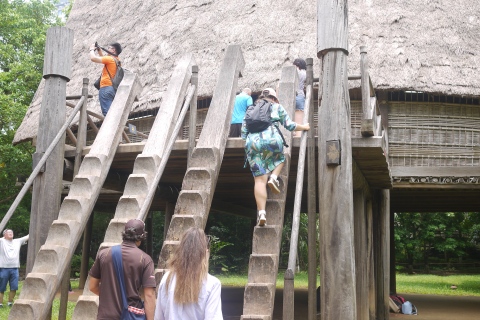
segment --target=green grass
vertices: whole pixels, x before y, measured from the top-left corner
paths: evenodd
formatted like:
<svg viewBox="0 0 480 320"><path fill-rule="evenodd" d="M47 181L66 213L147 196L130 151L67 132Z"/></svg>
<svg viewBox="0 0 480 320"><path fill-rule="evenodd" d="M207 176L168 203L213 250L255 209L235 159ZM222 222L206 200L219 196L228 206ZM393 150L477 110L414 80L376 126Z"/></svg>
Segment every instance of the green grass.
<svg viewBox="0 0 480 320"><path fill-rule="evenodd" d="M446 276L430 275L417 275L397 274L396 281L397 279L397 292L402 293L430 294L437 295L466 296L480 296L480 275L450 275ZM457 289L453 290L449 287L453 285L457 286Z"/></svg>
<svg viewBox="0 0 480 320"><path fill-rule="evenodd" d="M417 275L397 274L397 292L402 293L425 294L440 295L463 296L480 296L480 275L451 275L447 276L427 275ZM223 286L228 286L241 287L247 284L247 275L216 275L220 280ZM295 275L295 288L304 289L308 289L308 276L306 272L302 272ZM284 275L282 271L278 274L276 288L283 288L284 280ZM451 285L456 285L458 289L454 290L450 289ZM317 283L321 283L318 278Z"/></svg>

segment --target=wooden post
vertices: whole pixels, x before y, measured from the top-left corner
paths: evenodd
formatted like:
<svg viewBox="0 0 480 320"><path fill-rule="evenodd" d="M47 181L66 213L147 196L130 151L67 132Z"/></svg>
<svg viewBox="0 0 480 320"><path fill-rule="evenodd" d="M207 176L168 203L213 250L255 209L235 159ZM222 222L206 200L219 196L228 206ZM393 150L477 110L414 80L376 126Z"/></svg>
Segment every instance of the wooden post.
<svg viewBox="0 0 480 320"><path fill-rule="evenodd" d="M153 254L153 213L154 212L150 211L146 219L146 223L145 223L147 235L146 244L146 252L151 258Z"/></svg>
<svg viewBox="0 0 480 320"><path fill-rule="evenodd" d="M317 242L318 236L316 228L317 211L316 200L316 176L315 133L313 120L314 108L313 89L312 92L312 97L310 100L310 105L308 119L309 119L311 128L307 134L307 169L308 175L307 179L308 187L307 192L308 210L308 284L308 320L316 320L316 306L317 270ZM306 58L307 70L306 85L313 85L313 58Z"/></svg>
<svg viewBox="0 0 480 320"><path fill-rule="evenodd" d="M389 306L388 302L389 294L389 276L390 272L389 265L390 260L389 255L390 243L390 238L389 234L390 230L389 222L390 218L389 209L390 197L389 190L380 190L375 193L374 218L374 233L375 237L374 242L375 276L376 292L376 319L389 319Z"/></svg>
<svg viewBox="0 0 480 320"><path fill-rule="evenodd" d="M321 301L321 320L356 319L356 299L355 264L353 238L353 196L352 161L350 111L350 102L348 88L347 62L348 46L348 12L346 0L324 0L317 1L318 19L318 28L317 55L322 61L322 67L319 78L323 81L319 88L318 137L319 166L318 171L319 185L320 239Z"/></svg>
<svg viewBox="0 0 480 320"><path fill-rule="evenodd" d="M368 263L367 256L367 248L368 244L367 239L367 222L365 208L365 195L364 190L360 189L353 192L354 202L354 228L355 250L355 264L356 282L357 320L369 320L368 282L367 263Z"/></svg>
<svg viewBox="0 0 480 320"><path fill-rule="evenodd" d="M362 113L361 132L362 136L368 137L375 135L375 130L374 126L376 115L372 110L370 98L370 83L368 69L367 51L365 46L360 46L361 60L360 66L361 72L361 81L362 103Z"/></svg>
<svg viewBox="0 0 480 320"><path fill-rule="evenodd" d="M293 295L288 295L284 293L287 292L293 292L294 290L294 273L292 269L288 269L285 271L284 278L284 288L283 311L283 320L294 320L294 300Z"/></svg>
<svg viewBox="0 0 480 320"><path fill-rule="evenodd" d="M390 251L389 249L390 257L390 285L389 292L397 294L396 293L396 271L395 250L395 244L394 223L394 213L390 211L390 223L389 221L390 229Z"/></svg>
<svg viewBox="0 0 480 320"><path fill-rule="evenodd" d="M196 134L197 110L197 103L198 81L198 73L199 69L197 65L192 65L192 71L191 84L196 86L195 92L192 98L190 105L189 129L189 139L187 167L190 161L193 150L195 148Z"/></svg>
<svg viewBox="0 0 480 320"><path fill-rule="evenodd" d="M94 212L92 212L86 225L83 236L82 252L81 265L79 283L79 289L84 289L88 274L89 261L90 253L90 247L91 239L93 224L94 216Z"/></svg>
<svg viewBox="0 0 480 320"><path fill-rule="evenodd" d="M368 199L366 207L367 223L367 261L368 285L369 313L370 319L375 319L376 313L376 288L375 275L374 252L374 242L373 215L372 200Z"/></svg>
<svg viewBox="0 0 480 320"><path fill-rule="evenodd" d="M37 147L34 156L34 164L46 150L66 120L65 104L66 98L66 84L71 76L71 67L74 31L64 27L54 27L48 29L45 50L43 76L45 84L39 119L39 126L37 138ZM45 242L51 224L58 216L60 206L63 171L64 143L60 142L55 148L46 163L44 172L37 176L33 185L32 203L29 232L30 236L28 245L27 262L27 274L31 271L38 251Z"/></svg>
<svg viewBox="0 0 480 320"><path fill-rule="evenodd" d="M165 208L165 215L164 234L164 240L166 239L167 233L173 216L175 208L175 204L171 202L167 202Z"/></svg>

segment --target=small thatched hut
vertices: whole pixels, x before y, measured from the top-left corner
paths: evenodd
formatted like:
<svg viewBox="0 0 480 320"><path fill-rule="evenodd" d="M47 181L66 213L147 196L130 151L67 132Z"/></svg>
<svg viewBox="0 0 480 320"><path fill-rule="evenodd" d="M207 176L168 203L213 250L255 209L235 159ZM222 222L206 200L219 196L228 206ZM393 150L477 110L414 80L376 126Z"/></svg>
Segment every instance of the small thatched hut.
<svg viewBox="0 0 480 320"><path fill-rule="evenodd" d="M67 23L75 33L72 74L66 94L80 94L82 78L89 77L92 84L101 68L88 59L88 47L96 41L103 45L113 41L119 41L125 49L121 55L124 67L138 74L143 86L142 95L132 112L158 108L164 91L177 60L186 52L193 52L199 68L199 99L212 95L225 48L231 44L241 44L246 63L239 86L249 86L256 92L267 86L273 86L278 82L282 66L289 64L297 57L316 57L316 1L310 0L285 1L259 0L230 1L224 0L182 0L106 1L76 0ZM349 73L359 74L359 46L367 46L371 77L378 91L411 90L461 96L480 96L480 80L476 75L480 62L480 3L475 0L461 0L454 2L435 0L408 1L404 0L350 0L349 5L350 52ZM36 136L43 84L41 83L13 142L18 143L30 140ZM89 102L89 109L99 112L100 108L96 97ZM96 95L97 91L90 85L90 92ZM352 87L358 87L360 83L352 82Z"/></svg>

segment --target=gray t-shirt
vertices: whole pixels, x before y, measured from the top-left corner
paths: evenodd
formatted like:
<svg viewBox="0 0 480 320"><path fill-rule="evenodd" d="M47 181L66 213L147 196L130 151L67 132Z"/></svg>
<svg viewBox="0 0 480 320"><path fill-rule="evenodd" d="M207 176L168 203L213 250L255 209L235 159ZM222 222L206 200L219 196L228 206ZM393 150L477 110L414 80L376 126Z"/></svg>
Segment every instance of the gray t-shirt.
<svg viewBox="0 0 480 320"><path fill-rule="evenodd" d="M298 84L298 88L296 92L296 95L299 96L305 96L304 90L306 78L306 70L302 69L297 69L299 79Z"/></svg>
<svg viewBox="0 0 480 320"><path fill-rule="evenodd" d="M4 238L0 238L0 268L19 268L20 264L19 257L20 247L28 241L29 236L28 235L21 238L11 240L7 240Z"/></svg>

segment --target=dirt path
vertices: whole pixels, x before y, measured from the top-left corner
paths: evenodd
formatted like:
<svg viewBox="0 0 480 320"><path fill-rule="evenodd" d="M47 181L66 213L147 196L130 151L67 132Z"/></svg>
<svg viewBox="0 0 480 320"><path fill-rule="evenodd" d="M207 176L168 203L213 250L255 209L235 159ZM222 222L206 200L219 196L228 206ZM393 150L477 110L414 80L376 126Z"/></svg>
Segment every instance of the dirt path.
<svg viewBox="0 0 480 320"><path fill-rule="evenodd" d="M427 320L480 320L480 297L463 297L411 294L400 294L415 305L418 310L418 315L414 316L408 315L390 313L390 319L396 319ZM243 309L243 300L244 288L228 287L222 287L222 300L224 320L239 320ZM307 290L295 290L295 320L307 320L307 302L308 294ZM282 320L282 314L283 290L277 288L275 303L274 314L272 320ZM83 292L77 289L69 295L69 301L77 301L78 296ZM319 315L316 319L320 320Z"/></svg>

